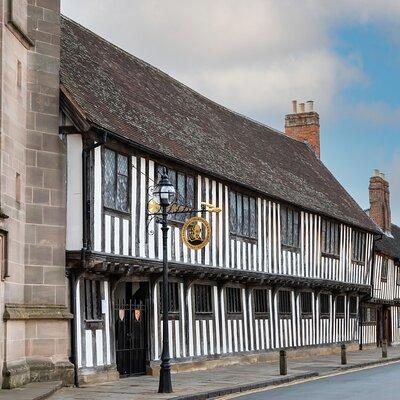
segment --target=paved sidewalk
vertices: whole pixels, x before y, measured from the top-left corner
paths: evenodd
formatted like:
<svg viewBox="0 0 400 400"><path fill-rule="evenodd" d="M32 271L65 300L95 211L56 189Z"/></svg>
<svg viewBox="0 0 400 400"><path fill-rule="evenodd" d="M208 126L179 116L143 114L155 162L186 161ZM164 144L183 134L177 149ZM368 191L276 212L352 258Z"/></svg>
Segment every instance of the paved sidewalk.
<svg viewBox="0 0 400 400"><path fill-rule="evenodd" d="M122 379L116 382L93 385L79 388L64 388L49 398L53 400L139 400L174 399L187 399L196 400L215 397L247 390L269 386L309 377L326 375L345 369L355 368L390 361L400 361L400 347L388 347L389 356L387 360L382 360L380 348L347 353L348 363L345 367L340 365L340 354L302 359L288 360L288 375L284 377L279 376L278 362L255 364L245 364L205 371L183 372L172 375L174 393L167 395L161 395L157 394L158 382L158 377L142 376ZM13 396L13 400L29 400L25 397ZM0 400L3 398L0 391Z"/></svg>
<svg viewBox="0 0 400 400"><path fill-rule="evenodd" d="M184 372L172 375L174 393L170 395L161 395L157 394L158 382L158 377L144 376L122 379L117 382L79 388L64 388L51 397L52 400L104 400L147 400L179 398L184 399L193 399L209 398L232 393L286 382L290 380L303 379L308 377L325 375L345 369L360 367L386 361L381 360L381 349L370 349L356 352L348 352L348 363L345 367L340 365L340 355L320 356L306 359L288 360L288 374L285 378L279 375L278 362L255 364L245 364L232 366L228 368L219 368L206 371ZM400 347L388 347L389 357L387 361L394 360L400 360Z"/></svg>
<svg viewBox="0 0 400 400"><path fill-rule="evenodd" d="M52 381L50 382L38 382L30 383L22 387L11 390L0 390L0 400L39 400L48 398L52 394L62 387L62 381Z"/></svg>

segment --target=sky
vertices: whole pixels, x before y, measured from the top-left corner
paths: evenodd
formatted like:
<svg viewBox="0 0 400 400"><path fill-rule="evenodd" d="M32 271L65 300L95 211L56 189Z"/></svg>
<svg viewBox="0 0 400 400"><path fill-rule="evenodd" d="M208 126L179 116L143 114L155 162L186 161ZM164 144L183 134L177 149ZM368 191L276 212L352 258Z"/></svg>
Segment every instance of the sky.
<svg viewBox="0 0 400 400"><path fill-rule="evenodd" d="M368 183L374 169L383 171L390 182L392 221L400 225L400 0L392 0L147 0L61 0L61 12L127 51L155 66L213 100L279 130L284 131L284 114L290 113L292 100L305 101L314 99L314 108L320 114L321 136L321 159L362 208L369 208Z"/></svg>

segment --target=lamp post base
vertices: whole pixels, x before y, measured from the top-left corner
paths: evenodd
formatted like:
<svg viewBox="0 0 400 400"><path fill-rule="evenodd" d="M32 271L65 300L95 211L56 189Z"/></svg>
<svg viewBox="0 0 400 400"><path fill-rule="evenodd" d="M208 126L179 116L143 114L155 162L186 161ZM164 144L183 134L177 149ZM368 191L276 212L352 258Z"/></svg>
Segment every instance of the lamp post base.
<svg viewBox="0 0 400 400"><path fill-rule="evenodd" d="M170 368L165 368L161 365L159 380L159 386L158 393L172 393L171 373Z"/></svg>

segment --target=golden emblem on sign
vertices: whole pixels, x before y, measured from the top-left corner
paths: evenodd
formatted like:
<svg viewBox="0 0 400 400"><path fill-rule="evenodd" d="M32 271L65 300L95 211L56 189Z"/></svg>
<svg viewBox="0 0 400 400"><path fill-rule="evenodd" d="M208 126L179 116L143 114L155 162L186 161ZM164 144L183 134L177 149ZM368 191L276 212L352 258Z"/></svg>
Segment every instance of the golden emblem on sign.
<svg viewBox="0 0 400 400"><path fill-rule="evenodd" d="M193 217L186 221L182 228L181 234L182 240L185 245L191 249L195 250L199 250L203 248L208 244L211 234L211 228L207 220L201 217Z"/></svg>

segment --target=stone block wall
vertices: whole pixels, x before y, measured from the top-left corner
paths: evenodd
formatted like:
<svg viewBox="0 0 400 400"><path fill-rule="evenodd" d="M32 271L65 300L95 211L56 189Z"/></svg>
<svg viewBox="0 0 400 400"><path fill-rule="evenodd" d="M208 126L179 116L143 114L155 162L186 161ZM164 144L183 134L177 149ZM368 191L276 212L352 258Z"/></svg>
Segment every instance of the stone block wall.
<svg viewBox="0 0 400 400"><path fill-rule="evenodd" d="M0 220L0 228L8 233L8 276L0 284L0 311L8 315L5 323L0 323L0 357L2 368L2 387L14 387L32 380L56 378L60 369L71 369L68 363L69 345L69 314L63 311L63 319L54 311L54 307L65 310L68 305L67 282L65 275L65 245L66 207L65 146L58 133L60 41L60 0L0 0L2 16L1 39L3 44L1 58L2 78L3 82L1 94L1 143L0 162L1 170L0 193L1 209L9 218ZM17 303L23 311L17 314L6 311ZM11 14L16 20L8 20L9 7L13 7ZM40 311L34 307L40 306Z"/></svg>

